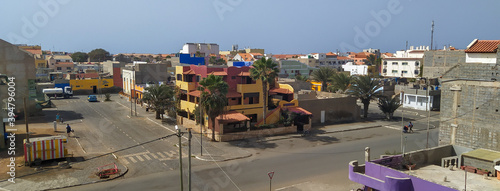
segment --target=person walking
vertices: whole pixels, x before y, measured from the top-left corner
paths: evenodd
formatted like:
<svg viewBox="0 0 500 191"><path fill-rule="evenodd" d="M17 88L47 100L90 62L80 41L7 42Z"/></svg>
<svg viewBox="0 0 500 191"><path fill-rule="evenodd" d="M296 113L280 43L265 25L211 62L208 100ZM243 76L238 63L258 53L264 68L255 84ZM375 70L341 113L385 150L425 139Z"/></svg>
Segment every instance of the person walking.
<svg viewBox="0 0 500 191"><path fill-rule="evenodd" d="M60 122L60 116L58 112L56 115L56 121L59 122Z"/></svg>
<svg viewBox="0 0 500 191"><path fill-rule="evenodd" d="M409 129L409 132L412 133L413 133L413 125L411 121L410 121L408 125Z"/></svg>
<svg viewBox="0 0 500 191"><path fill-rule="evenodd" d="M70 137L70 133L73 132L73 131L70 126L71 125L67 124L66 128L68 136L68 139Z"/></svg>

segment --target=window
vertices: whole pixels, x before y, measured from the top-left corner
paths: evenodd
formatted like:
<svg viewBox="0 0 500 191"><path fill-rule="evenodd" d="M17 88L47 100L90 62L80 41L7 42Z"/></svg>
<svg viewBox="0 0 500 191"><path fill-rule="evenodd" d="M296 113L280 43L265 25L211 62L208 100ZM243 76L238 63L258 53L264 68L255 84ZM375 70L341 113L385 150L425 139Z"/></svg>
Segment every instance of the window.
<svg viewBox="0 0 500 191"><path fill-rule="evenodd" d="M61 67L57 67L57 70L62 70L62 68Z"/></svg>
<svg viewBox="0 0 500 191"><path fill-rule="evenodd" d="M383 73L387 73L387 69L383 69Z"/></svg>
<svg viewBox="0 0 500 191"><path fill-rule="evenodd" d="M80 85L76 85L76 87L80 87Z"/></svg>
<svg viewBox="0 0 500 191"><path fill-rule="evenodd" d="M402 70L403 75L404 74L408 73L408 71L404 70Z"/></svg>
<svg viewBox="0 0 500 191"><path fill-rule="evenodd" d="M182 81L182 74L177 74L177 79L176 80Z"/></svg>
<svg viewBox="0 0 500 191"><path fill-rule="evenodd" d="M250 104L258 104L259 102L259 93L245 93L244 96L244 103L245 105Z"/></svg>
<svg viewBox="0 0 500 191"><path fill-rule="evenodd" d="M418 72L420 71L416 70L415 69L414 74L418 75L420 73Z"/></svg>
<svg viewBox="0 0 500 191"><path fill-rule="evenodd" d="M384 60L383 65L387 65L387 61L385 61Z"/></svg>
<svg viewBox="0 0 500 191"><path fill-rule="evenodd" d="M196 82L200 82L201 76L197 75L196 78Z"/></svg>
<svg viewBox="0 0 500 191"><path fill-rule="evenodd" d="M415 66L419 66L419 61L416 61L415 64Z"/></svg>
<svg viewBox="0 0 500 191"><path fill-rule="evenodd" d="M67 70L71 70L71 67L67 67Z"/></svg>
<svg viewBox="0 0 500 191"><path fill-rule="evenodd" d="M392 62L392 65L398 65L398 62Z"/></svg>
<svg viewBox="0 0 500 191"><path fill-rule="evenodd" d="M398 70L392 70L392 73L398 73Z"/></svg>
<svg viewBox="0 0 500 191"><path fill-rule="evenodd" d="M402 65L408 65L408 62L402 62Z"/></svg>
<svg viewBox="0 0 500 191"><path fill-rule="evenodd" d="M232 76L231 79L234 79L232 80L236 79L236 76Z"/></svg>

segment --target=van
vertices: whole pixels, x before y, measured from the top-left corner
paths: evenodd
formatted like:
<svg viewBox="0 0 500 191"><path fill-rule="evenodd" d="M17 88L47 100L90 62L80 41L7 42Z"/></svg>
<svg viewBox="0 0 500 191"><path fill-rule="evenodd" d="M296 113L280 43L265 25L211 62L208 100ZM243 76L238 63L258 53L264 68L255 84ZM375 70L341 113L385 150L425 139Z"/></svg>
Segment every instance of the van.
<svg viewBox="0 0 500 191"><path fill-rule="evenodd" d="M98 100L97 101L97 96L95 95L89 95L88 97L88 101L91 102L97 102Z"/></svg>

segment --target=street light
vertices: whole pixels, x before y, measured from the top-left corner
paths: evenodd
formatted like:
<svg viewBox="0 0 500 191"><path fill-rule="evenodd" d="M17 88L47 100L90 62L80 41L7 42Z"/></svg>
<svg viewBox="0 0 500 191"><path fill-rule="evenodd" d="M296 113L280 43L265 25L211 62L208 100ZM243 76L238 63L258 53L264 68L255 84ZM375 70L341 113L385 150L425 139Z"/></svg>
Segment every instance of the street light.
<svg viewBox="0 0 500 191"><path fill-rule="evenodd" d="M182 146L181 139L182 135L181 131L177 125L175 125L175 128L177 132L177 134L179 141L179 161L180 175L180 179L181 191L183 191L183 178L182 161Z"/></svg>

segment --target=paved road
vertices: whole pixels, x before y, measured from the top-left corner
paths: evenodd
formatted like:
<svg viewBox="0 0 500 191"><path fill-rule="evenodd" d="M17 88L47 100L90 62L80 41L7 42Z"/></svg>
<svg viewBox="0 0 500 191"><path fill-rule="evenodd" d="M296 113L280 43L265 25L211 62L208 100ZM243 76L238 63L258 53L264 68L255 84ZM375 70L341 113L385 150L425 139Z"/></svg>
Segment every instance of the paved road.
<svg viewBox="0 0 500 191"><path fill-rule="evenodd" d="M347 176L348 162L353 160L364 161L364 147L371 146L372 156L378 156L388 151L399 150L399 131L382 127L369 130L374 131L387 136L374 136L364 139L355 139L334 144L318 144L318 146L294 150L282 150L284 146L261 150L259 155L250 158L214 164L207 166L193 167L193 190L269 190L269 180L266 172L275 171L272 187L276 190L296 190L288 187L299 187L303 184L308 186L312 190L347 190L360 187L359 185L349 181ZM67 190L180 190L178 172L172 171L165 172L138 177L122 179L104 183L89 185ZM425 147L425 141L426 133L405 134L407 138L406 149L411 150ZM338 133L328 135L331 139L340 140L355 136L356 132ZM437 146L437 129L432 129L431 134L431 146ZM309 141L305 139L295 139L293 143L298 144ZM281 140L277 145L284 145L283 142L288 142L292 140ZM375 132L366 132L372 134Z"/></svg>
<svg viewBox="0 0 500 191"><path fill-rule="evenodd" d="M64 119L65 123L69 123L75 131L77 138L69 140L78 141L85 153L91 156L97 156L109 153L113 153L118 157L121 162L129 167L131 176L139 176L157 172L173 170L178 168L178 159L179 155L178 148L174 145L178 142L178 138L174 136L161 140L157 140L158 138L173 134L173 131L165 128L155 121L150 120L145 117L130 117L130 112L129 108L118 101L106 102L88 102L85 96L76 96L72 99L62 99L54 101L58 108L59 112ZM117 95L113 99L120 99ZM185 152L182 156L186 157Z"/></svg>

